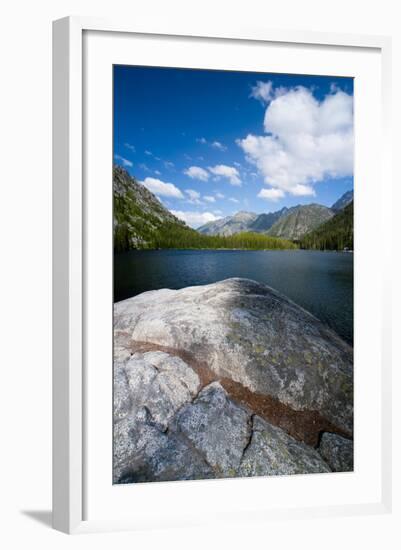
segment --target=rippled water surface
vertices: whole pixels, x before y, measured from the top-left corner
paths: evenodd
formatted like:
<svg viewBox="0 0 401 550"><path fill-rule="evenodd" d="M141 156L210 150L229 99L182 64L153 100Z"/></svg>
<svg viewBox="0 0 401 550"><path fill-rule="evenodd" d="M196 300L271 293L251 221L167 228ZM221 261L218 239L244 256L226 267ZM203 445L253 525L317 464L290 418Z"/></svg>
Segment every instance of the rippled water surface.
<svg viewBox="0 0 401 550"><path fill-rule="evenodd" d="M308 310L332 328L349 343L353 343L353 254L347 253L308 251L235 251L209 250L153 250L149 251L132 251L115 255L114 262L114 293L115 301L119 301L146 291L164 288L177 289L188 286L212 283L231 277L244 277L268 284Z"/></svg>

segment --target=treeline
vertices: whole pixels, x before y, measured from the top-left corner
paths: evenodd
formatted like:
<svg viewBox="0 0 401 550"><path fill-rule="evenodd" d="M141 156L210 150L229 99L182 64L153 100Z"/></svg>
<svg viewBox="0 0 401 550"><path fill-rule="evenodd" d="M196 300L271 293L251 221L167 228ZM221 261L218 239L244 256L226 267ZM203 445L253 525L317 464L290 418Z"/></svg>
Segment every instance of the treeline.
<svg viewBox="0 0 401 550"><path fill-rule="evenodd" d="M225 237L219 236L204 235L189 227L167 210L155 196L120 167L115 166L113 173L114 203L114 251L121 252L132 249L163 249L167 248L186 249L249 249L253 250L274 249L294 249L298 246L287 240L258 233L246 232Z"/></svg>
<svg viewBox="0 0 401 550"><path fill-rule="evenodd" d="M124 226L119 226L114 235L114 245L117 252L127 250L131 248L140 249L245 249L253 250L276 249L294 249L299 248L293 243L284 239L272 237L257 233L246 232L240 233L230 236L210 236L201 234L194 230L176 225L171 223L166 223L162 228L158 228L153 235L147 234L146 242L137 242L132 245L132 241L128 229L124 229Z"/></svg>
<svg viewBox="0 0 401 550"><path fill-rule="evenodd" d="M346 249L353 250L353 201L329 220L314 230L302 237L300 241L300 247L303 249L330 250L342 250Z"/></svg>
<svg viewBox="0 0 401 550"><path fill-rule="evenodd" d="M238 233L231 236L221 236L217 235L213 236L201 234L193 230L188 230L176 227L167 232L161 231L155 242L156 248L191 248L200 249L204 248L211 249L252 249L256 250L271 249L294 249L298 247L295 244L287 240L273 237L257 233L247 232Z"/></svg>

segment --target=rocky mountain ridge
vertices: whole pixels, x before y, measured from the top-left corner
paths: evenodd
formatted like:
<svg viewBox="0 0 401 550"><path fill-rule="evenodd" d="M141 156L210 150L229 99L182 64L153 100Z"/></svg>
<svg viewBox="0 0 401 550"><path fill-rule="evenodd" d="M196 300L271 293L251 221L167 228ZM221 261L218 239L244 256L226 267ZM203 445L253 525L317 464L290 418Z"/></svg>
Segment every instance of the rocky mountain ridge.
<svg viewBox="0 0 401 550"><path fill-rule="evenodd" d="M237 232L258 232L273 236L294 240L298 240L306 234L314 230L322 224L326 222L353 200L353 191L351 190L342 195L330 208L319 204L299 205L289 208L285 207L275 212L257 214L250 212L245 213L241 212L206 224L198 228L197 231L203 234L212 235L231 235Z"/></svg>
<svg viewBox="0 0 401 550"><path fill-rule="evenodd" d="M267 232L267 235L295 240L299 240L304 235L316 228L329 219L335 214L330 208L317 204L311 204L294 207L287 213L278 219Z"/></svg>
<svg viewBox="0 0 401 550"><path fill-rule="evenodd" d="M332 210L336 212L342 210L349 204L353 201L354 197L354 192L353 190L349 190L340 197L331 207Z"/></svg>
<svg viewBox="0 0 401 550"><path fill-rule="evenodd" d="M129 175L127 171L116 164L113 169L114 228L114 241L116 250L126 250L132 248L146 247L153 244L161 231L170 231L174 229L192 231L184 222L180 220L165 208L155 195Z"/></svg>
<svg viewBox="0 0 401 550"><path fill-rule="evenodd" d="M254 213L244 211L240 211L232 216L230 216L210 222L197 229L199 232L206 235L214 235L229 236L246 231L250 231L250 227L255 220L257 219L258 215Z"/></svg>

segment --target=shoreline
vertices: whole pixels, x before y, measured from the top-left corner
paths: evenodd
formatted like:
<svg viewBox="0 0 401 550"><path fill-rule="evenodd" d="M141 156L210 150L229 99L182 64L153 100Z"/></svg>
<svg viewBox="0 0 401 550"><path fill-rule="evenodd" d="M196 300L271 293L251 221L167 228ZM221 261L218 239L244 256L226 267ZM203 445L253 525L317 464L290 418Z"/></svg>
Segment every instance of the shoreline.
<svg viewBox="0 0 401 550"><path fill-rule="evenodd" d="M130 252L142 252L147 251L151 252L158 251L198 251L224 251L265 252L298 252L302 251L309 252L323 252L352 254L355 252L352 250L336 250L328 249L322 250L314 249L290 248L284 249L274 248L266 249L244 248L138 248L134 249L135 248L123 251L114 251L113 254L118 255L124 254Z"/></svg>

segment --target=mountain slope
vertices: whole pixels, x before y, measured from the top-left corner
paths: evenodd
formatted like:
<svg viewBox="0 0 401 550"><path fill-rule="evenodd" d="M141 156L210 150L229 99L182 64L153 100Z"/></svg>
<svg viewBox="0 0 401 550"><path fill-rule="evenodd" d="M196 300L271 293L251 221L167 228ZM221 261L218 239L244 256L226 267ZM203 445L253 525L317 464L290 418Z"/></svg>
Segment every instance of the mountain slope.
<svg viewBox="0 0 401 550"><path fill-rule="evenodd" d="M280 210L275 212L265 213L258 215L256 219L249 224L249 230L253 231L262 232L269 230L274 224L277 221L282 217L290 212L291 208L284 207Z"/></svg>
<svg viewBox="0 0 401 550"><path fill-rule="evenodd" d="M248 231L251 223L258 217L255 213L240 211L234 215L223 218L206 224L198 228L198 232L207 235L211 235L230 236L244 231Z"/></svg>
<svg viewBox="0 0 401 550"><path fill-rule="evenodd" d="M334 211L339 211L343 209L349 204L353 201L354 194L353 190L350 190L345 193L332 205L331 209Z"/></svg>
<svg viewBox="0 0 401 550"><path fill-rule="evenodd" d="M188 226L170 213L150 191L140 184L121 167L115 166L113 173L114 205L114 248L116 252L120 252L132 249L153 249L162 248L195 249L289 249L297 248L294 244L288 241L268 236L260 233L242 232L226 236L211 236L201 234ZM253 218L249 213L240 213L242 218L247 219Z"/></svg>
<svg viewBox="0 0 401 550"><path fill-rule="evenodd" d="M293 209L284 207L280 210L275 212L258 214L241 211L232 216L229 216L206 224L197 229L201 234L213 235L232 235L236 233L247 231L254 232L264 232L271 228L274 223Z"/></svg>
<svg viewBox="0 0 401 550"><path fill-rule="evenodd" d="M294 240L298 240L304 235L317 227L331 218L334 214L331 209L321 205L315 204L308 205L301 205L293 208L284 216L279 219L267 232L268 235Z"/></svg>
<svg viewBox="0 0 401 550"><path fill-rule="evenodd" d="M114 215L114 248L119 251L137 248L154 248L161 234L173 230L193 232L186 224L170 213L151 192L129 175L127 171L118 166L114 166L113 173Z"/></svg>
<svg viewBox="0 0 401 550"><path fill-rule="evenodd" d="M352 201L328 221L313 231L305 235L300 242L301 248L308 248L322 250L342 250L346 248L353 250L353 201Z"/></svg>

